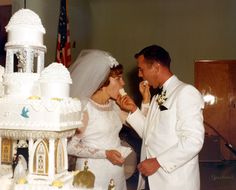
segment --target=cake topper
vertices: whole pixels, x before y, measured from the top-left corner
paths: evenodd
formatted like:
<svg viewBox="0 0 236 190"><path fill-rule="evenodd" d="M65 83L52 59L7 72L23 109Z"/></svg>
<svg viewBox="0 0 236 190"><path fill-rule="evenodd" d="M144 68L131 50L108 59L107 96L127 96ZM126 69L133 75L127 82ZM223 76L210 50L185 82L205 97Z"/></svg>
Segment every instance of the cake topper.
<svg viewBox="0 0 236 190"><path fill-rule="evenodd" d="M90 188L94 188L95 179L95 175L90 171L88 169L88 162L87 159L84 163L84 169L85 170L81 171L74 176L73 186L77 187Z"/></svg>

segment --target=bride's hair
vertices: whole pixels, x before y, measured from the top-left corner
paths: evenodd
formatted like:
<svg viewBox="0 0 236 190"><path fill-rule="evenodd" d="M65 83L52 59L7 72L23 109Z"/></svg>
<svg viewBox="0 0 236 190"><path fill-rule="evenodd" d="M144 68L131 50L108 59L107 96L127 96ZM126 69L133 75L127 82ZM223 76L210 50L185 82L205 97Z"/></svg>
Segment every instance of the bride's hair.
<svg viewBox="0 0 236 190"><path fill-rule="evenodd" d="M103 84L99 89L103 87L108 86L110 82L109 78L111 77L114 78L122 74L123 72L123 67L120 63L119 65L115 66L110 69L110 72L106 80Z"/></svg>

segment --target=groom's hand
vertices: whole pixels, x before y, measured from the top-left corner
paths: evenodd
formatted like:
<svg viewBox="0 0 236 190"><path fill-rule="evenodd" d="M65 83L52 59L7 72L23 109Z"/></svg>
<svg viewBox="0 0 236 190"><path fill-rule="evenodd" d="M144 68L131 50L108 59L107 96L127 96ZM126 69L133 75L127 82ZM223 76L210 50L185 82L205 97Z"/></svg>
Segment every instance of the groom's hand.
<svg viewBox="0 0 236 190"><path fill-rule="evenodd" d="M132 113L136 111L137 107L134 101L127 95L123 96L119 95L118 96L116 100L117 103L121 108L122 109L129 112L133 112Z"/></svg>
<svg viewBox="0 0 236 190"><path fill-rule="evenodd" d="M160 164L158 162L156 158L149 158L151 159L147 159L139 163L137 167L140 172L141 173L145 176L149 176L153 174L160 168Z"/></svg>

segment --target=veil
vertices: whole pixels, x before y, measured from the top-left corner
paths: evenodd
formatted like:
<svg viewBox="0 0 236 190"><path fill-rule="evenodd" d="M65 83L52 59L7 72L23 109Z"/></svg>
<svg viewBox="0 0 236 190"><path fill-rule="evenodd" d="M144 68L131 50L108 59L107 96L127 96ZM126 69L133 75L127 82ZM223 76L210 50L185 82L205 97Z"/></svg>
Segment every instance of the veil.
<svg viewBox="0 0 236 190"><path fill-rule="evenodd" d="M88 100L97 89L104 83L108 76L111 68L118 65L119 64L110 54L110 53L100 50L93 49L89 49L87 50L82 50L80 54L78 56L76 60L71 66L69 69L71 76L72 80L72 84L70 92L70 96L79 98L81 100L83 107L87 102Z"/></svg>
<svg viewBox="0 0 236 190"><path fill-rule="evenodd" d="M15 168L14 173L14 177L15 181L18 181L20 178L24 178L26 175L27 167L27 163L23 155L18 155L18 162Z"/></svg>

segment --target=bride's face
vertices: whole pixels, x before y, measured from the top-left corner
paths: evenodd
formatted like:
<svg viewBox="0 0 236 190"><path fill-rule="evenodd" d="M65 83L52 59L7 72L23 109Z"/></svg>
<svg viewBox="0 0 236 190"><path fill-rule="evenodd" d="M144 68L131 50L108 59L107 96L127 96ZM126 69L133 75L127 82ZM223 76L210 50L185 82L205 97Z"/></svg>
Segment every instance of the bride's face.
<svg viewBox="0 0 236 190"><path fill-rule="evenodd" d="M117 98L119 94L119 90L125 85L125 83L122 77L122 73L121 75L118 75L114 77L109 77L109 81L110 81L108 86L107 87L107 91L110 97L114 99L118 99Z"/></svg>

